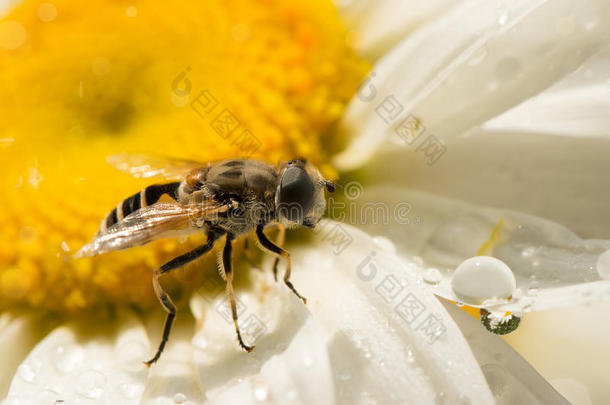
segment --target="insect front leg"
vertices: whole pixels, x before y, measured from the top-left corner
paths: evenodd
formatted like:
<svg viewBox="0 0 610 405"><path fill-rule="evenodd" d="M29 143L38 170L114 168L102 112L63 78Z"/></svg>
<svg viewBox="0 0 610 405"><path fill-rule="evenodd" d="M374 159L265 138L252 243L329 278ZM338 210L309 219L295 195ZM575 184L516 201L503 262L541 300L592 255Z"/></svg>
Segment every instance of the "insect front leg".
<svg viewBox="0 0 610 405"><path fill-rule="evenodd" d="M173 270L181 267L195 260L211 250L218 235L210 233L207 240L206 244L202 245L187 253L173 259L154 271L153 276L153 288L162 306L166 310L167 314L163 329L163 334L161 342L154 357L143 363L148 367L155 363L160 357L169 338L169 336L176 314L176 308L170 297L163 289L159 281L160 276Z"/></svg>
<svg viewBox="0 0 610 405"><path fill-rule="evenodd" d="M276 245L281 248L282 248L285 240L285 231L286 229L284 225L280 223L277 224L278 230L278 235L276 241ZM275 257L273 264L272 270L273 270L274 279L277 283L277 278L278 266L280 257L278 256L279 257Z"/></svg>
<svg viewBox="0 0 610 405"><path fill-rule="evenodd" d="M241 347L248 352L253 350L255 346L249 346L245 344L242 338L238 323L238 318L236 302L234 295L232 283L233 279L232 264L232 245L231 243L234 238L234 234L227 233L225 245L223 250L222 263L226 280L226 290L230 303L232 316L237 334L238 341Z"/></svg>
<svg viewBox="0 0 610 405"><path fill-rule="evenodd" d="M256 229L256 234L261 246L272 253L280 257L284 257L286 260L286 269L284 275L284 282L293 293L299 297L306 304L306 298L299 294L293 285L290 281L291 269L291 260L289 252L271 242L263 232L263 225L258 225Z"/></svg>

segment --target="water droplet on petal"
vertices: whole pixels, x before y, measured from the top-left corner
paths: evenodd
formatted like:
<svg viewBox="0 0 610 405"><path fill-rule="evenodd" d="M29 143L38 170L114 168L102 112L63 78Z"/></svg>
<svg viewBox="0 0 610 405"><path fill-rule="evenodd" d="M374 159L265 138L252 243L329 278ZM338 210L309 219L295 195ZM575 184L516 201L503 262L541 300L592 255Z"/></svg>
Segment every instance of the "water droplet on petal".
<svg viewBox="0 0 610 405"><path fill-rule="evenodd" d="M60 345L56 347L56 348L52 355L53 361L56 368L60 373L67 374L73 371L75 368L84 358L83 350L77 346L71 345L65 347Z"/></svg>
<svg viewBox="0 0 610 405"><path fill-rule="evenodd" d="M87 370L78 377L76 384L78 388L77 392L87 398L92 399L96 399L102 397L107 380L105 375L98 371L94 370Z"/></svg>
<svg viewBox="0 0 610 405"><path fill-rule="evenodd" d="M351 378L351 374L349 370L350 369L343 369L339 371L337 375L340 381L347 381Z"/></svg>
<svg viewBox="0 0 610 405"><path fill-rule="evenodd" d="M17 373L24 381L28 382L32 382L34 381L36 377L36 373L32 367L27 364L23 364L18 367Z"/></svg>
<svg viewBox="0 0 610 405"><path fill-rule="evenodd" d="M497 62L496 68L496 74L497 78L501 81L509 81L514 79L518 77L522 70L522 66L520 62L516 58L512 57L506 57Z"/></svg>
<svg viewBox="0 0 610 405"><path fill-rule="evenodd" d="M610 249L600 255L598 259L596 264L596 268L598 273L603 279L610 280Z"/></svg>
<svg viewBox="0 0 610 405"><path fill-rule="evenodd" d="M442 280L442 276L439 270L435 268L429 268L424 272L423 277L424 281L430 284L437 284Z"/></svg>
<svg viewBox="0 0 610 405"><path fill-rule="evenodd" d="M509 299L516 288L516 280L514 275L510 268L503 262L497 258L486 256L477 256L468 259L461 263L455 271L452 280L452 289L457 296L466 303L475 304L481 304L485 299L496 298Z"/></svg>
<svg viewBox="0 0 610 405"><path fill-rule="evenodd" d="M303 364L307 367L311 367L313 363L313 360L311 356L307 355L308 356L305 356L303 360Z"/></svg>
<svg viewBox="0 0 610 405"><path fill-rule="evenodd" d="M257 402L265 402L268 398L269 394L269 390L265 383L262 381L260 381L255 383L254 390L254 397Z"/></svg>
<svg viewBox="0 0 610 405"><path fill-rule="evenodd" d="M508 14L507 12L503 12L498 18L498 24L501 25L505 25L508 20Z"/></svg>
<svg viewBox="0 0 610 405"><path fill-rule="evenodd" d="M487 46L484 45L474 52L470 58L467 63L470 66L476 66L480 64L485 58L487 56L488 52Z"/></svg>
<svg viewBox="0 0 610 405"><path fill-rule="evenodd" d="M173 400L175 404L183 404L187 399L186 395L182 393L177 393L176 395L175 393Z"/></svg>
<svg viewBox="0 0 610 405"><path fill-rule="evenodd" d="M407 353L407 362L411 364L414 363L415 359L414 360L414 355L412 351L413 350L408 350Z"/></svg>
<svg viewBox="0 0 610 405"><path fill-rule="evenodd" d="M144 391L144 386L140 384L124 383L119 385L119 390L122 395L127 399L132 399L136 398L141 395Z"/></svg>
<svg viewBox="0 0 610 405"><path fill-rule="evenodd" d="M372 238L375 245L381 250L392 254L395 253L395 247L392 241L391 242L388 238L381 236L376 236Z"/></svg>

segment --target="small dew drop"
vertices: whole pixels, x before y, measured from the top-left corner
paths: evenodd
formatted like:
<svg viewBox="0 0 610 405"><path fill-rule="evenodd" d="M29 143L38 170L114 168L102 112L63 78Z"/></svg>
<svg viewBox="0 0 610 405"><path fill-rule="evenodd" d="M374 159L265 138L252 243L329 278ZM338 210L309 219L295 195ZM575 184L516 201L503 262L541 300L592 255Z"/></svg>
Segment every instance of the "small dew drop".
<svg viewBox="0 0 610 405"><path fill-rule="evenodd" d="M487 56L488 52L487 46L483 45L483 46L474 52L470 58L467 63L470 66L476 66L480 64L485 58Z"/></svg>
<svg viewBox="0 0 610 405"><path fill-rule="evenodd" d="M305 356L303 360L303 365L304 363L305 367L311 367L313 364L313 360L311 356L307 355L308 356Z"/></svg>
<svg viewBox="0 0 610 405"><path fill-rule="evenodd" d="M23 364L18 367L17 373L24 381L28 382L32 382L34 381L36 377L36 373L30 365L26 364Z"/></svg>
<svg viewBox="0 0 610 405"><path fill-rule="evenodd" d="M83 373L79 376L76 384L78 388L78 393L87 398L92 399L96 399L101 398L104 392L104 389L107 381L105 375L98 371L94 370L88 370Z"/></svg>
<svg viewBox="0 0 610 405"><path fill-rule="evenodd" d="M132 399L136 398L141 395L144 391L144 386L139 384L124 383L119 385L119 392L127 399Z"/></svg>
<svg viewBox="0 0 610 405"><path fill-rule="evenodd" d="M75 346L71 345L65 347L60 345L56 347L56 348L52 355L54 364L56 368L60 373L67 374L73 371L77 365L83 360L84 356L82 349Z"/></svg>
<svg viewBox="0 0 610 405"><path fill-rule="evenodd" d="M381 250L392 254L395 253L395 247L392 241L391 242L388 238L381 236L376 236L371 239L373 239L373 243Z"/></svg>
<svg viewBox="0 0 610 405"><path fill-rule="evenodd" d="M600 277L607 280L610 280L610 249L600 255L597 261L596 266L597 271Z"/></svg>
<svg viewBox="0 0 610 405"><path fill-rule="evenodd" d="M174 395L173 400L175 404L183 404L187 399L186 395L182 393L178 393Z"/></svg>
<svg viewBox="0 0 610 405"><path fill-rule="evenodd" d="M507 23L508 19L508 14L507 12L503 12L498 18L498 24L500 25L504 25Z"/></svg>
<svg viewBox="0 0 610 405"><path fill-rule="evenodd" d="M530 287L528 290L528 295L532 296L536 296L538 294L539 290L537 287Z"/></svg>
<svg viewBox="0 0 610 405"><path fill-rule="evenodd" d="M414 355L412 351L413 350L408 350L407 353L407 362L411 364L414 363L415 359L414 360Z"/></svg>
<svg viewBox="0 0 610 405"><path fill-rule="evenodd" d="M349 369L343 369L339 371L337 375L340 381L346 381L350 380L351 376Z"/></svg>
<svg viewBox="0 0 610 405"><path fill-rule="evenodd" d="M269 393L267 386L261 383L262 384L257 384L257 385L254 389L254 397L257 402L263 402L267 400Z"/></svg>
<svg viewBox="0 0 610 405"><path fill-rule="evenodd" d="M442 276L439 270L435 268L429 268L425 272L424 271L423 278L426 283L433 284L437 284L441 281L442 277Z"/></svg>

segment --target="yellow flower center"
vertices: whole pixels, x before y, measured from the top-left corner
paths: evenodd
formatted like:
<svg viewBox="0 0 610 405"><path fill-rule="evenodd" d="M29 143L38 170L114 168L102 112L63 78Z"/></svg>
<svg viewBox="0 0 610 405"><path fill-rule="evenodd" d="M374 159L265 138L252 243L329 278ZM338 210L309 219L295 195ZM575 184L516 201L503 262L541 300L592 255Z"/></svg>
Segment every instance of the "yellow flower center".
<svg viewBox="0 0 610 405"><path fill-rule="evenodd" d="M26 1L0 20L0 156L2 163L0 214L0 308L28 307L67 312L118 304L147 308L157 304L150 283L152 269L192 247L197 241L162 240L145 247L78 260L71 258L75 251L93 237L103 217L120 201L155 181L137 180L108 166L106 156L126 151L207 161L233 157L259 158L271 162L302 156L314 161L327 174L332 171L326 158L343 144L331 130L368 67L366 63L356 58L346 43L346 34L330 1L244 0L187 2L180 4L158 0L124 2L96 0L80 3L58 0L48 3ZM201 271L189 270L169 282L179 293L199 284ZM196 266L213 268L211 259Z"/></svg>

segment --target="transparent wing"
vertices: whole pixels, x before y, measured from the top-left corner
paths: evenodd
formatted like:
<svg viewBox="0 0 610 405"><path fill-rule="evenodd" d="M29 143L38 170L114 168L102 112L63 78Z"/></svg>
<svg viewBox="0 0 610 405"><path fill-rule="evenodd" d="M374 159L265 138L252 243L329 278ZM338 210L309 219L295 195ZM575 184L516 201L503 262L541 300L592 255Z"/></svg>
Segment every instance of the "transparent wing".
<svg viewBox="0 0 610 405"><path fill-rule="evenodd" d="M206 163L194 161L151 155L121 153L123 154L111 155L106 159L112 166L137 178L161 177L170 180L181 180L190 170L206 166Z"/></svg>
<svg viewBox="0 0 610 405"><path fill-rule="evenodd" d="M207 203L190 206L185 206L173 203L159 203L144 207L132 213L103 232L98 234L90 243L84 246L75 254L74 258L93 256L111 251L125 249L146 244L156 239L188 234L200 230L203 223L206 219L213 219L214 215L227 211L231 206L214 202L205 202Z"/></svg>

